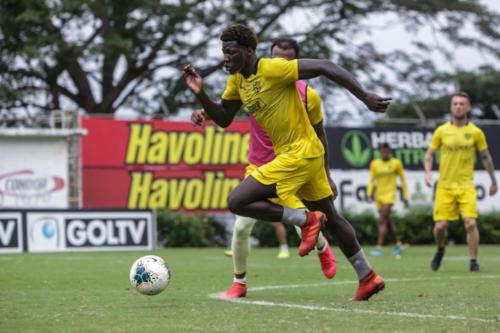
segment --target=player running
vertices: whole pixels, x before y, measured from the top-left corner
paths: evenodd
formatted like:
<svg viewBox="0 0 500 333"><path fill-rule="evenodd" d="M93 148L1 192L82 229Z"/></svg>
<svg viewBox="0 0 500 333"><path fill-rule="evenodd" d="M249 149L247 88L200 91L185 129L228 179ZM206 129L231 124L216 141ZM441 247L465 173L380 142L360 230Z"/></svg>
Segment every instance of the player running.
<svg viewBox="0 0 500 333"><path fill-rule="evenodd" d="M229 126L238 110L244 105L271 139L276 156L272 161L256 169L229 194L228 207L235 214L268 221L279 221L301 227L302 232L299 256L305 256L314 248L321 228L324 224L336 239L337 243L356 271L360 284L352 300L366 300L386 286L383 279L373 271L357 240L354 229L336 210L333 203L332 192L324 165L324 148L310 123L296 87L296 81L322 75L346 88L367 105L369 109L384 113L391 100L364 90L349 72L327 60L303 59L289 61L282 58L256 58L257 37L251 29L241 24L232 24L221 33L224 67L230 74L220 104L213 102L206 94L203 88L203 78L189 65L184 68L184 77L189 88L195 94L210 118L223 127ZM294 195L298 196L311 212L280 206L267 199L276 197L285 200Z"/></svg>
<svg viewBox="0 0 500 333"><path fill-rule="evenodd" d="M224 298L237 298L246 296L247 290L247 263L250 247L249 239L253 228L257 220L249 217L236 216L231 248L232 252L234 272L233 282L230 288L220 296ZM334 195L336 197L336 188L329 175L328 167L328 145L322 121L323 117L321 110L321 100L318 93L305 82L299 80L295 84L306 110L308 119L325 148L325 166ZM273 160L275 156L271 140L256 121L252 114L249 114L250 132L249 152L248 156L249 164L246 169L245 177L249 176L257 168ZM326 238L320 232L316 246L318 256L323 273L329 280L336 275L336 263L335 258ZM279 57L291 60L296 59L299 53L298 43L294 39L282 38L272 42L271 53L273 58ZM277 199L273 201L277 204L297 209L306 209L303 203L296 196L292 196L286 200ZM202 110L197 110L192 114L191 121L196 126L201 126L207 118L206 113ZM278 225L284 229L282 222L273 222L273 225ZM300 237L300 227L295 227Z"/></svg>
<svg viewBox="0 0 500 333"><path fill-rule="evenodd" d="M439 177L436 190L433 216L435 223L433 231L437 246L437 251L431 263L432 271L438 271L445 252L448 222L459 220L457 210L459 210L466 229L470 260L470 272L479 272L480 268L477 262L477 257L480 237L476 222L477 216L477 196L473 180L475 157L476 151L479 151L482 163L490 176L491 184L489 192L491 197L497 193L497 183L493 161L489 152L485 136L482 130L469 121L468 115L471 109L470 99L468 94L464 92L458 92L452 96L450 108L452 115L452 120L438 127L433 134L431 143L426 153L424 162L425 172L425 181L428 186L432 187L432 176L431 172L435 151L440 150Z"/></svg>
<svg viewBox="0 0 500 333"><path fill-rule="evenodd" d="M397 244L392 251L393 255L400 255L404 249L404 245L399 240L396 227L390 216L391 211L396 199L396 193L397 191L396 180L399 175L403 194L403 202L406 208L409 208L407 183L404 174L403 164L399 159L392 157L389 144L383 143L380 147L380 158L373 160L370 164L370 181L367 188L367 195L369 200L372 201L374 195L379 217L378 235L377 246L371 252L372 255L379 256L383 254L382 249L388 229Z"/></svg>

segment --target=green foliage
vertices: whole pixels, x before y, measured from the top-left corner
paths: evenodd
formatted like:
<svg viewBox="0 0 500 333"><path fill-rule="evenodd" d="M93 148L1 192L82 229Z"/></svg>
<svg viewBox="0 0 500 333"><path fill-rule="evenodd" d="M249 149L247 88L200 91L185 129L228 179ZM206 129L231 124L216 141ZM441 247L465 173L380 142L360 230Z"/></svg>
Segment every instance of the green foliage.
<svg viewBox="0 0 500 333"><path fill-rule="evenodd" d="M447 94L436 98L416 98L406 103L396 103L390 106L388 113L391 118L413 118L417 119L417 108L419 108L427 119L442 119L445 115L449 113L450 102L451 94Z"/></svg>
<svg viewBox="0 0 500 333"><path fill-rule="evenodd" d="M275 231L271 224L267 222L257 222L253 228L252 235L257 238L259 242L259 246L266 247L275 247L279 245ZM289 246L298 246L300 240L294 227L288 225L284 225L287 232L287 240Z"/></svg>
<svg viewBox="0 0 500 333"><path fill-rule="evenodd" d="M360 213L354 213L346 211L342 215L349 221L356 231L358 239L361 244L372 244L376 242L377 234L377 219L374 214L369 211L365 211Z"/></svg>
<svg viewBox="0 0 500 333"><path fill-rule="evenodd" d="M394 218L399 235L403 242L413 244L434 244L433 231L434 222L433 219L433 211L432 207L416 207L409 210L407 214L403 215L395 215ZM449 237L455 237L451 230L450 230Z"/></svg>
<svg viewBox="0 0 500 333"><path fill-rule="evenodd" d="M500 71L496 70L492 67L486 66L475 72L459 72L456 76L456 80L461 88L459 89L469 93L473 106L479 108L482 112L477 117L481 119L499 119L495 113L494 108L499 108L496 112L500 112L500 85Z"/></svg>
<svg viewBox="0 0 500 333"><path fill-rule="evenodd" d="M158 233L159 243L171 247L191 247L226 246L228 239L224 226L220 224L211 216L174 214L162 210L158 215ZM398 233L402 241L413 245L422 244L434 244L432 207L416 207L410 209L406 214L402 215L394 213L392 217L398 229ZM359 242L364 245L376 245L378 228L378 217L370 211L355 213L346 211L342 214L354 226ZM479 214L478 225L482 244L498 244L500 240L500 212L493 212L485 214ZM264 222L256 222L252 234L259 241L259 245L263 247L276 247L278 243L275 232L270 223ZM462 222L458 221L449 223L448 234L448 240L456 244L466 244L466 232ZM285 224L289 246L298 246L300 240L294 228ZM325 230L325 236L331 240L331 235ZM388 238L385 243L389 244L393 241Z"/></svg>
<svg viewBox="0 0 500 333"><path fill-rule="evenodd" d="M401 215L393 213L391 217L395 223L398 230L398 234L402 242L413 244L434 244L433 231L434 223L432 213L432 207L418 207L412 208L405 214ZM355 229L359 240L361 244L375 245L377 240L378 221L378 217L368 211L363 213L355 214L346 211L344 215L351 223ZM480 214L477 221L481 239L481 244L498 244L500 241L500 212L492 212L485 214ZM466 232L463 223L459 221L449 223L448 232L448 240L456 244L466 244ZM389 237L385 243L393 242Z"/></svg>
<svg viewBox="0 0 500 333"><path fill-rule="evenodd" d="M478 226L480 234L480 242L483 244L498 244L500 241L500 211L496 211L488 214L483 214L479 215L478 220ZM465 239L465 231L461 227L463 236L462 239Z"/></svg>
<svg viewBox="0 0 500 333"><path fill-rule="evenodd" d="M159 244L169 247L207 247L219 245L221 241L226 242L226 236L224 227L217 223L213 217L202 215L191 215L172 213L165 211L159 211L157 217L157 222L158 238Z"/></svg>
<svg viewBox="0 0 500 333"><path fill-rule="evenodd" d="M430 85L435 83L442 85L445 83L453 84L459 88L457 90L465 91L470 95L473 109L473 117L479 119L498 119L494 111L495 107L500 109L500 96L497 91L500 91L500 71L490 66L482 67L475 71L467 72L464 71L456 73L446 74L441 73L435 74ZM417 118L416 108L419 108L427 119L440 119L449 113L451 93L447 91L440 94L434 94L429 97L415 96L411 97L408 102L402 103L395 103L389 108L388 113L391 118ZM480 111L475 113L474 108Z"/></svg>

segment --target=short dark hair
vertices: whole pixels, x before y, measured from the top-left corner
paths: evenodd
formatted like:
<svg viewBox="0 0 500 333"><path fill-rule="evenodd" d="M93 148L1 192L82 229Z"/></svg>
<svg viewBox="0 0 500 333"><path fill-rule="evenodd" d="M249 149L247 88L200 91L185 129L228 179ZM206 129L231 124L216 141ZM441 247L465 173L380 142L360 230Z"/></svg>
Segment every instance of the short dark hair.
<svg viewBox="0 0 500 333"><path fill-rule="evenodd" d="M382 143L379 145L379 149L386 148L391 149L390 145L388 143L384 142L385 143Z"/></svg>
<svg viewBox="0 0 500 333"><path fill-rule="evenodd" d="M233 41L237 42L239 45L249 47L255 50L257 46L258 40L256 35L254 31L248 27L242 24L235 23L230 25L224 29L219 39L224 42Z"/></svg>
<svg viewBox="0 0 500 333"><path fill-rule="evenodd" d="M299 53L300 49L298 43L295 39L291 38L279 38L275 40L274 40L271 46L271 54L274 47L277 46L282 49L286 50L292 48L295 52L295 57L299 59Z"/></svg>
<svg viewBox="0 0 500 333"><path fill-rule="evenodd" d="M458 97L462 97L466 98L469 102L470 104L471 100L469 94L463 91L457 91L459 92L455 92L452 96L452 98L458 96Z"/></svg>

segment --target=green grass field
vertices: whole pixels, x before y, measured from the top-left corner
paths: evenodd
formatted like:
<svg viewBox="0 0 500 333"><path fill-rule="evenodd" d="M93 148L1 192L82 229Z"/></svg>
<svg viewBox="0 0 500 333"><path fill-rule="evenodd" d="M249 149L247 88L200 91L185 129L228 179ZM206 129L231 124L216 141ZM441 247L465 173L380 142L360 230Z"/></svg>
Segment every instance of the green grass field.
<svg viewBox="0 0 500 333"><path fill-rule="evenodd" d="M0 255L0 332L280 332L500 332L500 246L481 246L480 261L483 273L469 273L466 246L447 248L447 255L439 272L431 272L429 265L434 247L412 247L398 260L389 255L371 259L371 263L387 281L386 289L368 302L356 303L348 302L357 285L354 272L344 259L340 257L337 277L333 280L324 280L315 255L304 258L296 256L287 260L275 259L276 249L256 249L250 255L249 286L253 288L241 303L212 299L210 295L224 290L229 286L232 276L232 260L223 256L223 249L165 249L152 252L166 260L172 268L173 278L166 291L156 296L143 296L131 288L128 281L128 272L134 260L147 252L36 254Z"/></svg>

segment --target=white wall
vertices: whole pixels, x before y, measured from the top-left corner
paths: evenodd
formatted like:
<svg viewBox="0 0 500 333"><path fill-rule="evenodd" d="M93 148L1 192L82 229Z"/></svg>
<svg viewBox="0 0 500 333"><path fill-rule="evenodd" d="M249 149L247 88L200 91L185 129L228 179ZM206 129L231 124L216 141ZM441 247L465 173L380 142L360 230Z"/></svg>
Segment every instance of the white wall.
<svg viewBox="0 0 500 333"><path fill-rule="evenodd" d="M68 208L68 146L66 138L61 136L46 137L36 136L0 136L0 208Z"/></svg>

